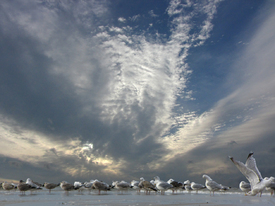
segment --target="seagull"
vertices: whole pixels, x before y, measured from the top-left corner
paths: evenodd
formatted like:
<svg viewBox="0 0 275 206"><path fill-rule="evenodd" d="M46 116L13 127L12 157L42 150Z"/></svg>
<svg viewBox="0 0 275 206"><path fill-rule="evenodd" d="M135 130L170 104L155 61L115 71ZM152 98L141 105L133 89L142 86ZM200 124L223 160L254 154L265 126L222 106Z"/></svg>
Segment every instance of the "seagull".
<svg viewBox="0 0 275 206"><path fill-rule="evenodd" d="M27 184L32 185L30 186L34 189L43 189L41 188L39 183L35 183L29 178L27 178L26 183Z"/></svg>
<svg viewBox="0 0 275 206"><path fill-rule="evenodd" d="M122 194L125 190L127 191L130 187L131 189L131 185L127 182L122 180L123 181L118 182L118 181L113 182L112 185L114 188L118 189L119 192L120 190Z"/></svg>
<svg viewBox="0 0 275 206"><path fill-rule="evenodd" d="M192 190L193 190L197 191L195 192L198 193L198 190L201 190L206 188L207 187L203 185L198 183L192 182L191 185Z"/></svg>
<svg viewBox="0 0 275 206"><path fill-rule="evenodd" d="M247 195L254 196L260 193L260 197L262 193L262 192L268 184L272 183L275 179L274 177L269 177L271 178L266 177L263 179L257 167L255 158L253 156L254 152L250 152L248 156L245 164L237 160L233 160L235 159L233 157L229 157L231 160L240 171L248 180L250 183L251 187L251 191L248 192Z"/></svg>
<svg viewBox="0 0 275 206"><path fill-rule="evenodd" d="M130 184L131 184L131 187L137 191L138 194L140 191L139 185L140 181L134 180L132 180Z"/></svg>
<svg viewBox="0 0 275 206"><path fill-rule="evenodd" d="M33 187L31 185L27 184L22 180L20 180L18 185L17 186L18 189L20 190L21 194L25 194L25 191L29 190Z"/></svg>
<svg viewBox="0 0 275 206"><path fill-rule="evenodd" d="M108 184L104 182L96 180L93 182L93 186L92 187L98 190L98 194L100 195L100 191L103 191L101 190L105 191L110 190L110 188Z"/></svg>
<svg viewBox="0 0 275 206"><path fill-rule="evenodd" d="M28 183L31 187L30 191L31 189L31 194L32 192L33 191L41 189L43 188L41 188L39 183L35 183L29 178L27 178L26 183L27 185Z"/></svg>
<svg viewBox="0 0 275 206"><path fill-rule="evenodd" d="M191 184L190 180L188 180L184 181L184 184L183 184L186 191L188 191L190 193L192 191Z"/></svg>
<svg viewBox="0 0 275 206"><path fill-rule="evenodd" d="M177 190L182 188L183 186L184 185L180 182L178 182L173 179L170 179L166 182L168 183L172 185L173 185L173 186L172 190L174 194L174 191L178 191Z"/></svg>
<svg viewBox="0 0 275 206"><path fill-rule="evenodd" d="M273 195L275 190L275 181L271 182L271 183L266 185L266 190L271 192L271 195Z"/></svg>
<svg viewBox="0 0 275 206"><path fill-rule="evenodd" d="M142 188L145 192L145 194L150 194L150 191L154 191L157 192L157 188L156 190L155 185L148 181L146 181L142 176L140 179L139 185L138 185L141 190Z"/></svg>
<svg viewBox="0 0 275 206"><path fill-rule="evenodd" d="M246 194L246 193L250 191L251 190L251 186L250 183L244 182L246 181L241 181L239 185L239 187L244 193L245 191L245 196Z"/></svg>
<svg viewBox="0 0 275 206"><path fill-rule="evenodd" d="M67 195L69 191L74 190L75 190L75 189L74 185L71 184L65 181L63 181L60 183L60 187L66 192Z"/></svg>
<svg viewBox="0 0 275 206"><path fill-rule="evenodd" d="M7 183L6 181L2 183L2 188L5 190L9 191L13 189L16 189L18 187L16 185L12 183Z"/></svg>
<svg viewBox="0 0 275 206"><path fill-rule="evenodd" d="M160 180L161 179L157 176L153 178L155 179L156 188L161 191L161 194L164 195L166 190L172 189L173 187L174 186L164 181Z"/></svg>
<svg viewBox="0 0 275 206"><path fill-rule="evenodd" d="M73 185L74 185L75 190L78 190L79 194L80 193L84 190L85 186L84 188L84 183L77 181L75 181Z"/></svg>
<svg viewBox="0 0 275 206"><path fill-rule="evenodd" d="M211 191L213 192L213 196L214 196L214 192L219 190L222 189L222 186L210 178L208 175L204 174L202 177L206 179L205 186L206 186L209 191L210 189L210 197L211 195Z"/></svg>
<svg viewBox="0 0 275 206"><path fill-rule="evenodd" d="M134 180L133 179L130 183L133 189L139 189L138 185L140 181Z"/></svg>
<svg viewBox="0 0 275 206"><path fill-rule="evenodd" d="M93 183L96 181L100 181L96 179L95 180L91 180L88 182L84 182L84 184L83 184L85 188L89 190L90 193L92 189L95 189L93 185Z"/></svg>
<svg viewBox="0 0 275 206"><path fill-rule="evenodd" d="M61 184L59 182L58 184L45 182L43 185L43 187L44 187L49 190L49 193L51 193L51 190L55 188Z"/></svg>

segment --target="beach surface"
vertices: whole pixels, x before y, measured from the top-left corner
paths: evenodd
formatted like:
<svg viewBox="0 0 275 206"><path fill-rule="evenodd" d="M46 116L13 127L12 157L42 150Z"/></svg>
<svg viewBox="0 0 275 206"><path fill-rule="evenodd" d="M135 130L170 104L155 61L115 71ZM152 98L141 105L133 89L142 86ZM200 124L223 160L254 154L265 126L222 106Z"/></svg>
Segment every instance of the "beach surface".
<svg viewBox="0 0 275 206"><path fill-rule="evenodd" d="M109 191L106 193L104 192L98 196L97 192L93 192L83 191L85 192L72 191L67 194L61 190L54 190L50 193L46 190L39 191L35 191L31 193L28 190L24 196L18 191L7 192L2 190L0 192L0 206L11 206L15 205L20 206L32 206L39 205L43 206L68 205L68 206L75 205L79 205L84 206L88 205L105 206L146 206L161 206L170 205L174 206L185 205L221 205L225 206L234 205L275 205L275 197L267 193L263 194L262 197L256 196L244 196L244 194L239 192L215 193L215 196L210 196L208 191L197 193L179 192L175 194L166 191L165 195L155 194L147 195L143 193L137 194L136 191L130 191L120 194L116 191Z"/></svg>

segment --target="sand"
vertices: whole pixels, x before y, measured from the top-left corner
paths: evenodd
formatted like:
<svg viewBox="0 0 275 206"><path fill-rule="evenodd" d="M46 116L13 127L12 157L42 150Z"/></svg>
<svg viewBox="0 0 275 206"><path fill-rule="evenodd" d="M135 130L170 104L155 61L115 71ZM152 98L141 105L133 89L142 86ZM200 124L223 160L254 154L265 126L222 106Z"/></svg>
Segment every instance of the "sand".
<svg viewBox="0 0 275 206"><path fill-rule="evenodd" d="M210 196L208 191L197 193L179 192L175 194L168 192L164 195L156 194L146 195L143 193L138 194L134 191L129 191L119 195L117 191L109 191L100 195L95 192L91 192L85 191L81 193L77 191L72 191L67 194L63 191L59 190L53 190L50 195L48 191L43 189L42 191L36 191L31 194L28 190L25 195L21 195L19 191L14 191L8 192L1 190L0 193L0 206L4 206L6 205L11 206L15 205L20 206L33 206L38 205L45 206L68 205L68 206L75 205L87 206L85 205L106 206L161 206L170 205L174 206L185 205L220 205L224 206L239 205L275 205L275 197L267 193L263 194L262 197L254 196L256 197L244 196L244 194L239 192L217 193L213 196Z"/></svg>

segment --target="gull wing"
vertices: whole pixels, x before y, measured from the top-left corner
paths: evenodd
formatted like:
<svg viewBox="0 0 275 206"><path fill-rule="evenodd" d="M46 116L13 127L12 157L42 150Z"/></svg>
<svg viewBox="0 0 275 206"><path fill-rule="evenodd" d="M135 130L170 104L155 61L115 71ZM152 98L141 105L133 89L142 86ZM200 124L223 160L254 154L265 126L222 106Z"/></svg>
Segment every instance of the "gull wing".
<svg viewBox="0 0 275 206"><path fill-rule="evenodd" d="M252 186L248 183L246 183L241 186L246 189L250 189L251 187Z"/></svg>
<svg viewBox="0 0 275 206"><path fill-rule="evenodd" d="M237 160L234 160L233 157L230 157L231 160L240 171L247 179L250 183L252 188L253 188L253 186L259 182L260 182L260 180L258 176L253 170L249 168L244 164L241 162Z"/></svg>
<svg viewBox="0 0 275 206"><path fill-rule="evenodd" d="M196 183L192 185L193 189L200 189L205 188L205 186L201 184Z"/></svg>
<svg viewBox="0 0 275 206"><path fill-rule="evenodd" d="M166 182L159 182L161 183L157 184L158 186L163 188L164 189L168 189L174 187L172 185Z"/></svg>
<svg viewBox="0 0 275 206"><path fill-rule="evenodd" d="M250 152L246 161L245 166L254 171L257 175L260 180L264 179L262 177L262 176L257 167L255 157L254 159L253 154L251 151L251 154Z"/></svg>
<svg viewBox="0 0 275 206"><path fill-rule="evenodd" d="M208 180L207 185L211 187L211 188L222 189L222 186L216 182L212 180L210 181L209 182Z"/></svg>

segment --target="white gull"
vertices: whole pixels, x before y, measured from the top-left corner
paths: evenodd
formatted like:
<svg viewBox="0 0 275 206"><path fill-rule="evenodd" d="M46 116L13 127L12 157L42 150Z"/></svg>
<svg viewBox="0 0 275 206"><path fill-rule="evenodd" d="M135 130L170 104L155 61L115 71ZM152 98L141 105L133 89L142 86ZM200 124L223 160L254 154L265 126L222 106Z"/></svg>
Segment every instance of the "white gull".
<svg viewBox="0 0 275 206"><path fill-rule="evenodd" d="M250 183L251 187L251 191L248 192L247 195L254 196L260 193L260 197L265 187L266 189L266 186L274 181L274 177L269 177L271 178L265 177L263 180L262 176L257 167L255 158L253 156L253 152L250 152L248 156L245 164L237 160L233 160L235 159L233 157L229 157L231 160L240 171L247 179Z"/></svg>
<svg viewBox="0 0 275 206"><path fill-rule="evenodd" d="M214 196L214 192L219 190L222 189L222 186L213 180L207 175L204 174L202 177L206 179L205 185L210 192L210 197L211 195L211 191L213 192L213 196Z"/></svg>
<svg viewBox="0 0 275 206"><path fill-rule="evenodd" d="M192 190L196 191L197 194L198 192L198 191L206 188L207 187L203 185L198 183L192 182L191 185Z"/></svg>
<svg viewBox="0 0 275 206"><path fill-rule="evenodd" d="M173 187L174 186L164 181L160 180L161 179L157 176L153 178L156 180L154 181L157 189L160 190L161 194L164 195L166 190L172 189Z"/></svg>
<svg viewBox="0 0 275 206"><path fill-rule="evenodd" d="M245 196L246 194L246 193L250 191L251 190L251 186L250 183L244 182L246 181L241 181L239 185L239 187L244 193L245 191Z"/></svg>

